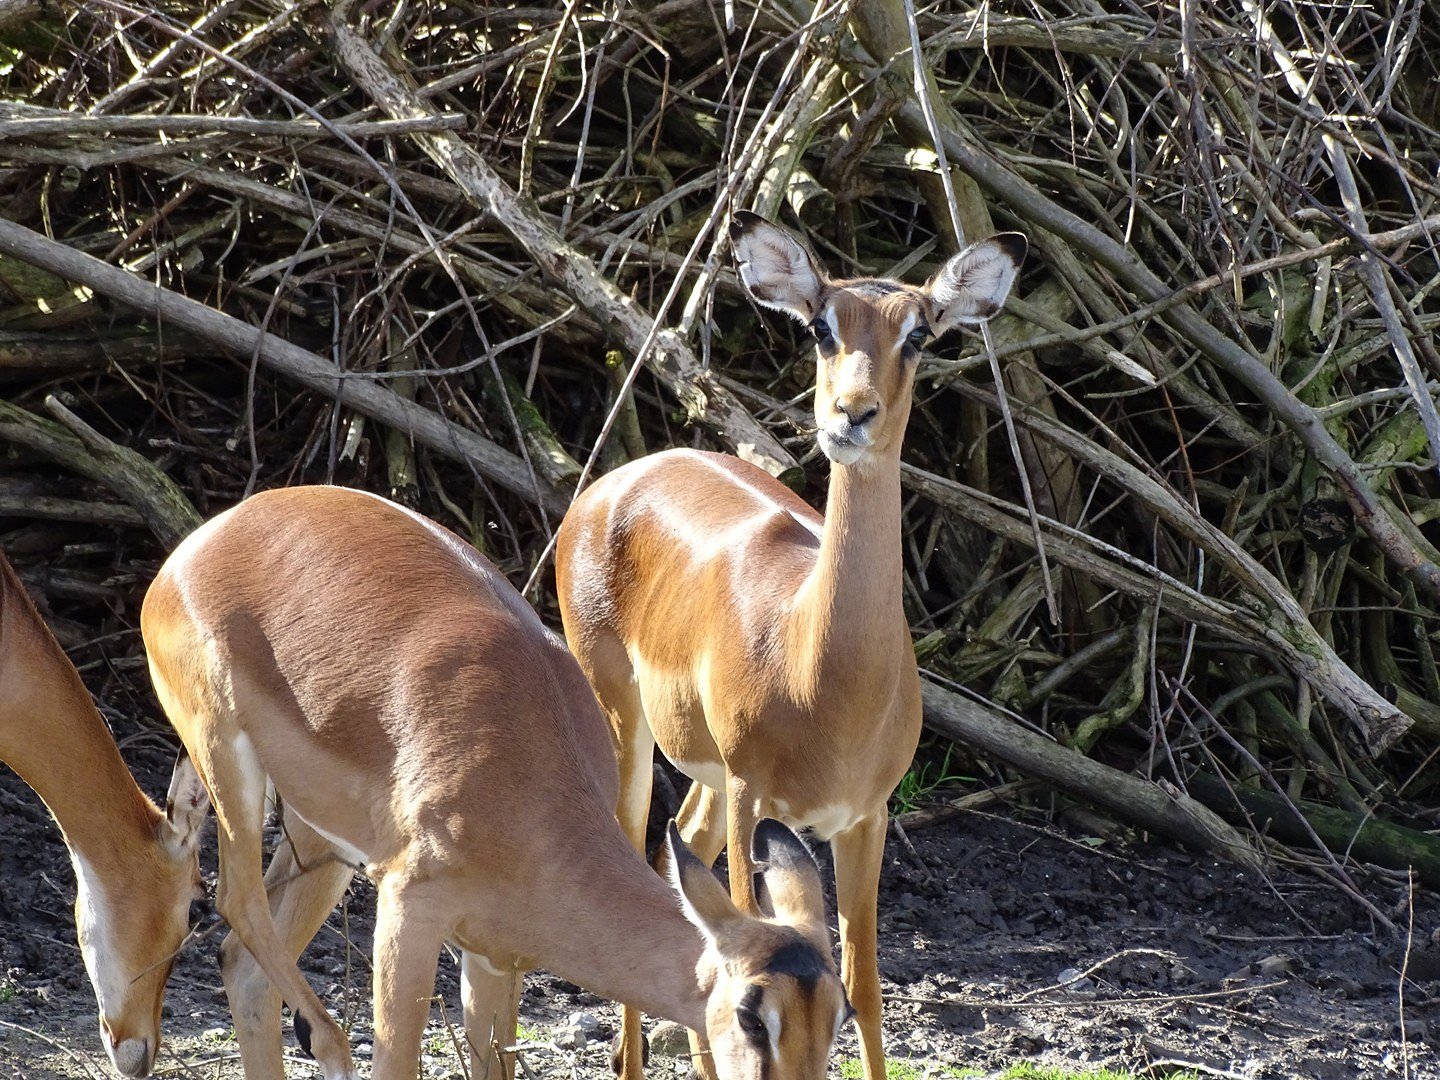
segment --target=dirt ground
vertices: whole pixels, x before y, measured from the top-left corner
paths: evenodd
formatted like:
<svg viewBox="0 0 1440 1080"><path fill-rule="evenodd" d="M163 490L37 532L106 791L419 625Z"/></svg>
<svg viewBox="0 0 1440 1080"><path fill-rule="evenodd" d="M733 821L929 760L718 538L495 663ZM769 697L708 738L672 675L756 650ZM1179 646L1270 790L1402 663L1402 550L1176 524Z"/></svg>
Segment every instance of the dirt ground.
<svg viewBox="0 0 1440 1080"><path fill-rule="evenodd" d="M1205 1076L1321 1079L1440 1076L1440 899L1421 892L1413 897L1396 881L1364 881L1369 900L1413 933L1396 939L1376 935L1362 907L1330 886L1284 871L1252 877L1172 848L1131 839L1101 841L1018 811L968 814L912 832L913 853L891 836L881 898L881 969L885 979L887 1051L936 1076L944 1065L995 1071L1020 1061L1169 1072L1182 1064ZM98 1038L93 999L73 937L71 870L57 831L34 796L14 775L0 768L0 1078L54 1080L111 1075ZM240 1074L211 939L183 956L171 978L159 1075L230 1080ZM591 1012L607 1040L617 1019L617 1008L540 972L529 976L522 1006L524 1060L529 1076L608 1076L604 1041L577 1051L554 1048L549 1040L574 1012ZM334 1012L351 1020L358 1061L368 1060L366 958L373 893L362 881L307 954L302 966ZM171 752L152 734L124 748L148 791L163 795ZM427 1077L463 1076L439 1010L425 1048ZM458 1007L457 967L442 960L440 989L451 1019ZM288 1035L292 1077L318 1075ZM656 1056L652 1076L683 1071L680 1060ZM854 1032L847 1031L831 1075L854 1050Z"/></svg>

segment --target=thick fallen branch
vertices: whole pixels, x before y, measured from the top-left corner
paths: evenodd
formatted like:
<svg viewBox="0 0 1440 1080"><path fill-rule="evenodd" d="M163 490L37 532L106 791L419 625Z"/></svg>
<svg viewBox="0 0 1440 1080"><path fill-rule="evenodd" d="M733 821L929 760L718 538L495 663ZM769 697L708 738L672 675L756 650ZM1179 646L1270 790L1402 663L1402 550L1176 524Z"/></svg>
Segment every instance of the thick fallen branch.
<svg viewBox="0 0 1440 1080"><path fill-rule="evenodd" d="M45 268L51 272L212 341L231 354L247 360L255 356L266 365L327 396L370 417L400 429L440 454L469 463L482 475L522 497L544 506L551 514L562 514L569 500L524 467L520 459L495 444L394 393L370 379L354 377L330 361L203 304L173 292L8 221L0 220L0 252Z"/></svg>
<svg viewBox="0 0 1440 1080"><path fill-rule="evenodd" d="M145 518L131 506L117 503L104 503L56 496L37 490L34 484L12 478L0 478L0 517L13 517L85 523L92 525L117 526L143 528L146 524Z"/></svg>
<svg viewBox="0 0 1440 1080"><path fill-rule="evenodd" d="M1049 740L929 681L921 680L926 725L971 749L1001 760L1076 797L1103 808L1121 820L1252 869L1260 867L1259 857L1235 830L1212 811L1182 793L1113 769Z"/></svg>
<svg viewBox="0 0 1440 1080"><path fill-rule="evenodd" d="M109 137L138 134L205 134L216 133L260 137L286 137L315 139L334 129L353 138L403 135L415 132L464 128L466 119L458 115L438 115L400 120L332 122L324 126L313 120L280 120L214 115L164 114L146 116L124 115L93 116L14 102L0 102L0 139L61 135L69 137L102 135Z"/></svg>
<svg viewBox="0 0 1440 1080"><path fill-rule="evenodd" d="M1398 870L1413 870L1421 881L1433 888L1440 888L1440 839L1421 831L1385 821L1373 815L1342 810L1299 798L1288 802L1272 792L1249 788L1233 787L1208 774L1195 773L1185 781L1195 797L1231 821L1272 836L1288 844L1311 847L1316 836L1335 854Z"/></svg>
<svg viewBox="0 0 1440 1080"><path fill-rule="evenodd" d="M203 520L185 494L155 465L136 452L104 438L73 415L53 397L47 401L47 407L62 420L61 424L38 416L0 399L0 439L19 444L53 459L69 469L104 484L135 509L167 549L176 544Z"/></svg>
<svg viewBox="0 0 1440 1080"><path fill-rule="evenodd" d="M217 355L219 351L211 341L178 331L162 332L158 328L105 330L69 333L62 331L0 332L0 380L19 375L33 376L42 372L53 375L105 370L111 365L134 365L178 362Z"/></svg>

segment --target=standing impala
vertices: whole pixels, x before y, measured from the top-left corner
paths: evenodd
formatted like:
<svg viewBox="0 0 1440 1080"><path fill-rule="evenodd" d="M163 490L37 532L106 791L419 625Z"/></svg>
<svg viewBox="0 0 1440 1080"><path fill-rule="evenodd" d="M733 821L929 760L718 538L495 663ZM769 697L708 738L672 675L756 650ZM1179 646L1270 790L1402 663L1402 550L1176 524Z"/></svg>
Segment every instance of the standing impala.
<svg viewBox="0 0 1440 1080"><path fill-rule="evenodd" d="M97 996L102 1040L116 1070L127 1077L146 1077L155 1059L165 983L174 958L187 933L190 904L204 897L196 856L197 834L205 812L204 791L179 769L163 814L135 783L111 735L75 669L36 610L10 564L0 554L0 756L42 799L62 830L77 878L75 914L80 951Z"/></svg>
<svg viewBox="0 0 1440 1080"><path fill-rule="evenodd" d="M742 910L756 911L749 846L757 821L771 815L833 844L845 985L856 1012L866 1079L882 1080L881 1001L876 953L877 890L891 793L913 759L921 724L921 689L902 601L900 453L920 348L927 338L993 316L1007 295L1028 245L1020 234L1002 234L961 251L921 288L886 279L831 280L790 233L744 212L730 226L741 278L756 301L794 316L814 332L818 355L815 407L819 444L832 463L826 518L760 469L734 457L684 450L656 454L614 471L577 498L560 527L556 581L566 635L612 724L623 778L618 817L635 847L643 849L655 745L694 782L680 811L680 833L708 865L728 843L730 892ZM619 1055L623 1062L640 1055L639 1015L627 1010Z"/></svg>
<svg viewBox="0 0 1440 1080"><path fill-rule="evenodd" d="M671 836L672 889L650 870L613 818L620 785L611 739L592 692L571 655L499 573L456 535L390 502L361 492L321 487L270 491L243 502L190 535L165 564L145 600L142 627L157 692L208 790L217 816L220 869L217 905L234 930L221 961L247 1080L283 1077L278 1016L281 996L294 1012L297 1037L332 1080L355 1077L347 1040L296 968L296 957L326 918L358 864L376 883L373 1080L414 1079L443 942L461 948L465 1026L475 1078L507 1075L501 1048L514 1036L520 970L539 965L587 987L708 1032L719 1074L729 1080L820 1080L849 1005L831 959L820 875L803 844L776 821L756 832L754 849L775 919L742 915L712 873ZM268 777L284 801L291 842L261 881L261 836Z"/></svg>

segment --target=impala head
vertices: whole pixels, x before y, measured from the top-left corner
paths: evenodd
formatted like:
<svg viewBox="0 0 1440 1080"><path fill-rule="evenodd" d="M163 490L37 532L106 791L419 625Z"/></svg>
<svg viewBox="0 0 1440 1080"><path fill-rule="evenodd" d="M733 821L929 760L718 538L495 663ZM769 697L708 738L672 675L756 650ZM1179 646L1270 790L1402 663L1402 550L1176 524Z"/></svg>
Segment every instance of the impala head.
<svg viewBox="0 0 1440 1080"><path fill-rule="evenodd" d="M205 897L197 859L198 835L209 801L187 757L176 764L164 817L156 820L154 836L122 863L101 870L72 850L78 883L75 909L78 943L97 997L102 1041L116 1071L127 1077L146 1077L153 1065L160 1041L159 1029L165 985L175 957L190 928L191 906Z"/></svg>
<svg viewBox="0 0 1440 1080"><path fill-rule="evenodd" d="M706 1029L717 1075L722 1080L819 1080L825 1076L834 1039L852 1012L830 951L820 873L806 847L787 827L769 818L757 825L754 843L758 898L774 915L760 920L740 912L714 874L687 849L671 823L667 842L671 877L688 919L702 932L706 945L697 973L707 994Z"/></svg>
<svg viewBox="0 0 1440 1080"><path fill-rule="evenodd" d="M729 228L742 280L756 302L791 314L814 333L818 355L815 407L818 443L831 462L852 466L899 445L908 418L916 363L925 342L961 325L978 326L1001 309L1029 245L1020 233L1003 233L970 246L948 261L929 283L918 287L883 278L833 280L819 267L805 246L787 231L749 212L736 213Z"/></svg>

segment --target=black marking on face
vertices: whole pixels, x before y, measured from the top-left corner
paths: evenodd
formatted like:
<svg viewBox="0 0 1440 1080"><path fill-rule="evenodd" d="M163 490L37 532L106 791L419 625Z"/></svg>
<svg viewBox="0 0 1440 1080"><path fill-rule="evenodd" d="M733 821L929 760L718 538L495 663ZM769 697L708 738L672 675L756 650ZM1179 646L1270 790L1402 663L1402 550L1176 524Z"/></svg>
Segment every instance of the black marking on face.
<svg viewBox="0 0 1440 1080"><path fill-rule="evenodd" d="M930 327L922 321L919 325L912 329L907 337L903 347L912 353L918 353L922 348L931 335Z"/></svg>
<svg viewBox="0 0 1440 1080"><path fill-rule="evenodd" d="M889 295L906 291L906 287L900 283L879 279L866 279L850 283L848 287L857 292L873 296Z"/></svg>
<svg viewBox="0 0 1440 1080"><path fill-rule="evenodd" d="M808 989L812 989L830 969L818 950L808 942L797 939L786 943L777 949L764 966L763 971L768 974L788 976L795 979Z"/></svg>

